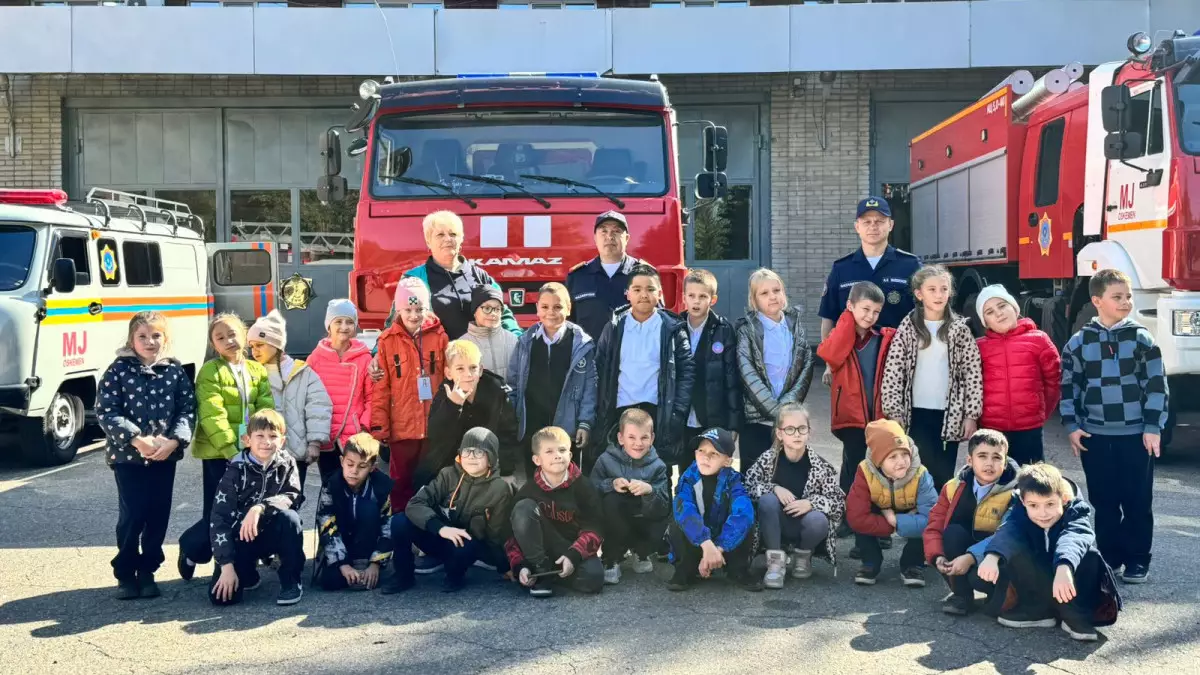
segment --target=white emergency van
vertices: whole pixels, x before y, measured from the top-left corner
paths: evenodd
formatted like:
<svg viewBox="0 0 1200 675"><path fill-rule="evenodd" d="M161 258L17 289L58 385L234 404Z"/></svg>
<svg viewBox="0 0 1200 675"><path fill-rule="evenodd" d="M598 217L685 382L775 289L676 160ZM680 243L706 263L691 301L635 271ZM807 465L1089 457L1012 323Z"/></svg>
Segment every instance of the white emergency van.
<svg viewBox="0 0 1200 675"><path fill-rule="evenodd" d="M0 190L0 427L17 427L19 447L13 448L35 464L63 464L74 459L86 421L93 420L97 385L119 349L126 344L129 319L137 312L151 310L165 314L170 322L168 353L181 361L192 378L208 353L207 324L213 312L236 311L248 324L276 306L277 271L271 243L204 244L202 224L186 204L103 189L93 189L82 203L70 203L62 190Z"/></svg>

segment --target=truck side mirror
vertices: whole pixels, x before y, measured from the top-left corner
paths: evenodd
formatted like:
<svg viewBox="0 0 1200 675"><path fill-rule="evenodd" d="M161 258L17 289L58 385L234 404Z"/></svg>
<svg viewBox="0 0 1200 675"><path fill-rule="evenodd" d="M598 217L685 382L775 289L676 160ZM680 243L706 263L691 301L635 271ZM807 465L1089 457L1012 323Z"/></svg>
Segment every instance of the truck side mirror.
<svg viewBox="0 0 1200 675"><path fill-rule="evenodd" d="M351 107L352 110L351 117L347 122L345 127L348 133L353 133L359 131L366 127L369 122L374 116L380 105L380 99L377 95L370 98L370 99L354 103Z"/></svg>
<svg viewBox="0 0 1200 675"><path fill-rule="evenodd" d="M720 126L703 127L702 133L703 155L703 163L705 172L724 172L727 166L728 152L728 131L726 127Z"/></svg>
<svg viewBox="0 0 1200 675"><path fill-rule="evenodd" d="M332 202L339 202L344 200L346 196L347 184L346 178L339 176L323 176L318 179L317 186L317 195L319 200L323 205L327 205Z"/></svg>
<svg viewBox="0 0 1200 675"><path fill-rule="evenodd" d="M51 282L53 289L56 293L68 294L74 291L76 287L76 266L74 260L69 258L58 258L54 260L51 272Z"/></svg>
<svg viewBox="0 0 1200 675"><path fill-rule="evenodd" d="M728 177L722 172L709 172L695 175L695 194L698 199L720 199L725 197L728 192Z"/></svg>
<svg viewBox="0 0 1200 675"><path fill-rule="evenodd" d="M347 154L351 157L356 157L364 153L367 148L367 142L366 138L361 136L353 139L347 147Z"/></svg>
<svg viewBox="0 0 1200 675"><path fill-rule="evenodd" d="M1143 147L1143 139L1142 134L1135 132L1114 132L1106 135L1104 145L1104 157L1109 160L1127 160L1141 156Z"/></svg>
<svg viewBox="0 0 1200 675"><path fill-rule="evenodd" d="M1128 131L1132 125L1132 118L1131 97L1128 87L1121 85L1105 86L1101 91L1101 103L1102 125L1106 132L1112 133Z"/></svg>
<svg viewBox="0 0 1200 675"><path fill-rule="evenodd" d="M338 176L341 171L341 148L340 135L337 130L332 128L327 130L321 135L319 147L323 163L323 174L328 177Z"/></svg>

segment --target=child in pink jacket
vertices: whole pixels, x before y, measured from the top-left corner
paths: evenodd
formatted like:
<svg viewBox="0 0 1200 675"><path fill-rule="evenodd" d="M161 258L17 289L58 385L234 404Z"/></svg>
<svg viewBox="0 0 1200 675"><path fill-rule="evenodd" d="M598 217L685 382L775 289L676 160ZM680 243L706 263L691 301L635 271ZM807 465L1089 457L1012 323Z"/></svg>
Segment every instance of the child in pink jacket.
<svg viewBox="0 0 1200 675"><path fill-rule="evenodd" d="M331 473L339 470L341 448L353 435L370 430L370 399L372 388L368 370L372 357L369 347L355 338L357 331L357 311L350 299L334 299L328 303L325 320L328 336L321 340L307 361L308 366L319 376L333 403L330 437L331 441L323 447L318 462L323 485Z"/></svg>

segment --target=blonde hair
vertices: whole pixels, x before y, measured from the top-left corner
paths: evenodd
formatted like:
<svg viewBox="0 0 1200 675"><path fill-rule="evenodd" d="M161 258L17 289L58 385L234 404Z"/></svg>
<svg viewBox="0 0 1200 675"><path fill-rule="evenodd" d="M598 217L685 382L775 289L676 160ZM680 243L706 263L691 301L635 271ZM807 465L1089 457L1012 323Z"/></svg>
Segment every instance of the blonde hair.
<svg viewBox="0 0 1200 675"><path fill-rule="evenodd" d="M539 300L542 294L550 293L556 295L563 304L564 310L568 315L572 307L571 297L569 292L565 285L559 282L547 282L540 287L538 293Z"/></svg>
<svg viewBox="0 0 1200 675"><path fill-rule="evenodd" d="M787 415L794 414L803 414L809 425L811 434L811 416L807 408L801 403L792 402L781 405L777 411L773 426L772 443L771 447L778 453L783 452L782 443L777 432L782 428L782 421Z"/></svg>
<svg viewBox="0 0 1200 675"><path fill-rule="evenodd" d="M247 426L247 434L253 433L257 431L263 431L270 430L282 434L286 434L286 424L284 418L276 410L268 408L258 411L251 417Z"/></svg>
<svg viewBox="0 0 1200 675"><path fill-rule="evenodd" d="M247 336L248 332L248 328L240 317L233 313L226 312L214 316L209 325L208 334L210 342L212 341L212 335L218 325L223 323L236 332L240 338L240 342L244 345L248 344Z"/></svg>
<svg viewBox="0 0 1200 675"><path fill-rule="evenodd" d="M954 284L953 276L946 267L936 264L922 266L911 278L911 287L915 297L916 291L928 280L937 277L946 277L950 288L950 297L953 298ZM923 303L917 300L910 316L911 322L918 339L920 349L928 348L932 341L932 337L925 323ZM937 334L940 341L948 344L951 326L959 317L950 307L948 302L946 309L946 314Z"/></svg>
<svg viewBox="0 0 1200 675"><path fill-rule="evenodd" d="M361 456L365 461L373 463L377 461L379 457L381 444L368 433L362 432L349 438L343 448L343 454L355 453Z"/></svg>
<svg viewBox="0 0 1200 675"><path fill-rule="evenodd" d="M654 423L652 417L646 412L638 408L629 408L623 412L618 421L618 431L622 433L627 425L633 425L641 429L649 428L653 432Z"/></svg>
<svg viewBox="0 0 1200 675"><path fill-rule="evenodd" d="M422 221L423 234L426 244L430 242L432 232L438 227L448 227L456 231L462 239L464 231L463 223L460 217L452 211L446 210L440 210L428 214Z"/></svg>
<svg viewBox="0 0 1200 675"><path fill-rule="evenodd" d="M760 268L751 274L749 278L748 307L749 311L757 311L756 294L759 287L763 283L769 281L776 281L780 286L784 301L784 309L788 307L786 289L783 281L779 274L768 268Z"/></svg>
<svg viewBox="0 0 1200 675"><path fill-rule="evenodd" d="M531 440L531 448L532 454L538 454L543 443L555 443L570 448L572 443L569 434L561 428L556 426L548 426L537 431L533 436Z"/></svg>
<svg viewBox="0 0 1200 675"><path fill-rule="evenodd" d="M694 268L696 269L689 269L684 279L684 289L689 284L699 284L705 287L709 294L715 296L718 294L718 283L714 274L706 269Z"/></svg>
<svg viewBox="0 0 1200 675"><path fill-rule="evenodd" d="M168 327L168 321L165 315L156 311L142 311L135 314L129 321L127 339L125 347L132 350L134 347L133 342L136 331L142 326L148 326L154 328L159 328L163 334L164 342L162 351L165 352L167 347L170 343Z"/></svg>
<svg viewBox="0 0 1200 675"><path fill-rule="evenodd" d="M448 368L455 358L465 358L469 363L480 364L482 360L482 355L478 346L475 343L462 339L449 342L445 354L445 363Z"/></svg>

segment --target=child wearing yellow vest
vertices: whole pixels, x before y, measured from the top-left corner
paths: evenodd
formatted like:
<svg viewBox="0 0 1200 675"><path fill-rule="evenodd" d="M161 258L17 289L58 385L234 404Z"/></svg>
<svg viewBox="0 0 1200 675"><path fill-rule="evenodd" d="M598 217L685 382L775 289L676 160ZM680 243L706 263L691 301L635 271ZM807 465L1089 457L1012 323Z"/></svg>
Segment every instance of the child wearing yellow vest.
<svg viewBox="0 0 1200 675"><path fill-rule="evenodd" d="M1008 440L1002 432L981 428L968 440L968 462L953 479L947 482L929 516L929 523L924 532L925 559L945 577L953 592L942 604L943 613L964 616L974 609L974 593L976 589L989 594L985 612L993 616L998 615L1005 593L995 589L1008 587L1006 583L992 584L979 580L976 568L978 561L972 551L981 551L1002 522L1012 503L1019 467L1008 455Z"/></svg>
<svg viewBox="0 0 1200 675"><path fill-rule="evenodd" d="M874 585L882 565L882 551L878 539L896 533L907 540L900 558L902 580L905 586L923 587L925 583L921 566L924 557L922 534L928 522L928 516L937 498L933 478L921 464L917 448L898 423L891 420L877 420L866 425L865 433L869 456L858 466L846 505L849 524L856 535L856 545L861 552L862 564L855 577L855 584Z"/></svg>

